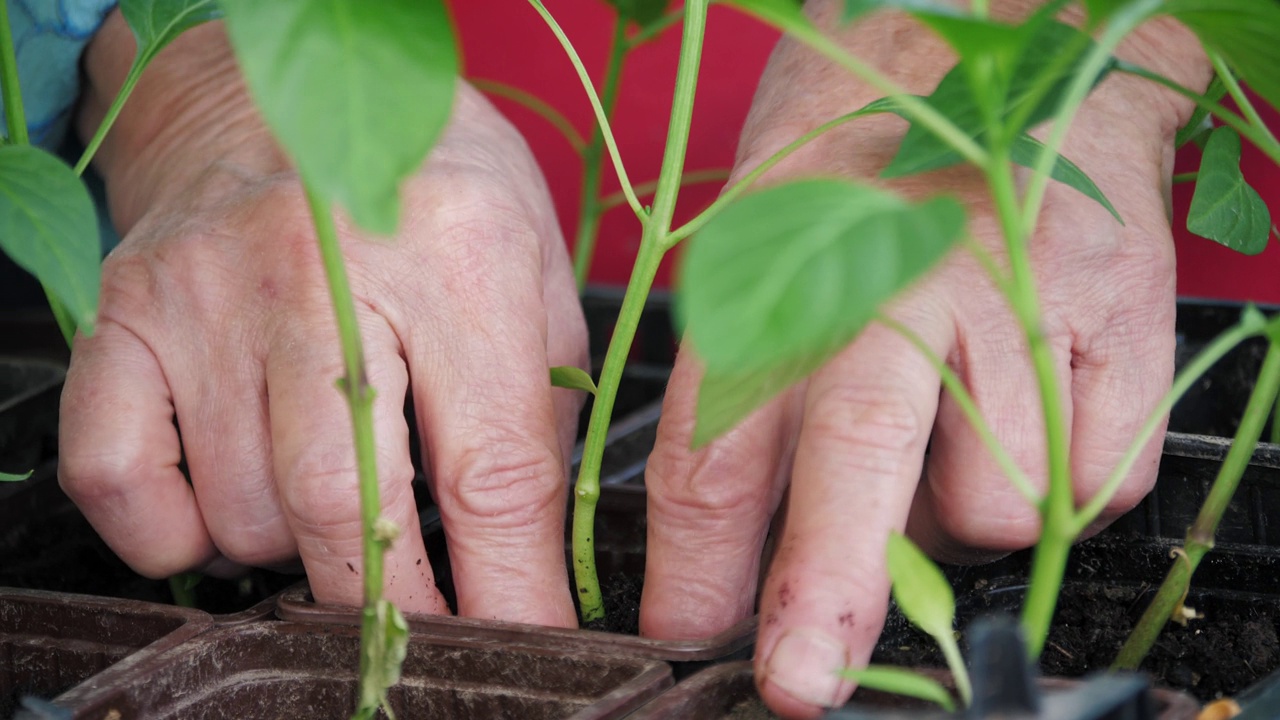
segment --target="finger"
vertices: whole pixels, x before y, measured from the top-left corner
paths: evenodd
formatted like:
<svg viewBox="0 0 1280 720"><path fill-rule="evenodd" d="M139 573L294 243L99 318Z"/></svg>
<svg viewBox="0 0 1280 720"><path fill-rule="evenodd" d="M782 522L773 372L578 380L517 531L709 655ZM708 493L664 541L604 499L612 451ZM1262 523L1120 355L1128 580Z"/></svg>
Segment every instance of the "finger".
<svg viewBox="0 0 1280 720"><path fill-rule="evenodd" d="M546 350L549 367L574 366L591 373L591 366L586 323L566 244L560 239L560 233L553 214L548 213L543 227L538 230L542 237L554 238L543 245L543 302L546 309L547 327ZM552 395L565 478L569 474L577 433L580 412L586 398L584 392L562 388L552 388ZM544 206L550 207L549 195Z"/></svg>
<svg viewBox="0 0 1280 720"><path fill-rule="evenodd" d="M1100 490L1172 382L1175 337L1173 275L1170 266L1167 283L1123 293L1134 302L1123 302L1118 311L1107 316L1102 324L1082 334L1073 359L1072 401L1075 409L1071 445L1076 503L1083 506ZM1164 431L1163 424L1141 450L1133 469L1090 530L1090 535L1137 505L1155 484ZM1144 277L1158 276L1159 263L1144 263Z"/></svg>
<svg viewBox="0 0 1280 720"><path fill-rule="evenodd" d="M243 566L274 566L297 557L297 547L278 499L271 462L271 436L267 413L266 380L261 358L252 357L244 344L232 343L238 357L227 357L215 350L210 356L200 356L201 366L184 368L177 377L174 401L192 483L212 538L224 557Z"/></svg>
<svg viewBox="0 0 1280 720"><path fill-rule="evenodd" d="M648 494L646 569L641 611L641 634L666 639L702 639L721 631L754 613L760 561L770 519L777 508L789 475L803 388L792 389L755 412L733 430L700 450L691 450L698 390L704 372L693 354L686 347L677 358L664 401L655 447L648 462L644 479Z"/></svg>
<svg viewBox="0 0 1280 720"><path fill-rule="evenodd" d="M345 375L340 343L330 314L293 312L293 320L278 329L267 359L267 382L274 465L281 501L317 601L360 606L363 571L360 493L350 411L344 394L334 387L335 380ZM435 585L423 544L411 487L413 472L408 449L408 429L402 409L408 380L394 334L382 323L361 312L368 384L375 392L373 414L381 514L401 530L385 555L384 580L387 598L406 611L448 613L448 608Z"/></svg>
<svg viewBox="0 0 1280 720"><path fill-rule="evenodd" d="M853 686L836 675L840 668L865 664L883 624L889 587L883 556L889 532L904 527L937 407L939 377L930 362L903 339L881 325L872 325L851 345L812 377L806 390L804 419L797 447L784 532L761 598L761 624L755 664L758 689L769 706L787 717L809 717L848 698ZM914 329L935 352L944 357L954 335L946 308L931 307L922 312L899 312L901 322Z"/></svg>
<svg viewBox="0 0 1280 720"><path fill-rule="evenodd" d="M953 562L979 562L1034 544L1039 535L1040 519L1037 508L1018 490L951 395L944 393L940 404L925 475L912 508L907 532L935 559ZM1010 312L987 310L985 314L965 313L966 322L958 328L957 351L953 354L955 369L995 437L1039 495L1047 488L1047 449L1038 381L1019 325ZM1068 430L1070 426L1071 332L1066 328L1049 326L1045 340L1051 350Z"/></svg>
<svg viewBox="0 0 1280 720"><path fill-rule="evenodd" d="M61 403L59 478L61 486L111 548L136 571L148 577L160 578L201 566L218 557L190 485L178 468L181 452L167 379L147 344L122 325L103 320L92 337L77 337Z"/></svg>
<svg viewBox="0 0 1280 720"><path fill-rule="evenodd" d="M429 306L454 307L456 311L417 319L400 332L405 339L417 414L432 472L433 485L444 523L461 615L558 626L575 625L565 562L564 527L566 492L565 464L548 375L548 327L538 246L520 228L501 228L498 236L456 231L468 237L442 238L437 246L466 256L435 261L443 266L484 269L467 279L466 303L459 305L456 295L428 301ZM457 292L443 286L437 292Z"/></svg>

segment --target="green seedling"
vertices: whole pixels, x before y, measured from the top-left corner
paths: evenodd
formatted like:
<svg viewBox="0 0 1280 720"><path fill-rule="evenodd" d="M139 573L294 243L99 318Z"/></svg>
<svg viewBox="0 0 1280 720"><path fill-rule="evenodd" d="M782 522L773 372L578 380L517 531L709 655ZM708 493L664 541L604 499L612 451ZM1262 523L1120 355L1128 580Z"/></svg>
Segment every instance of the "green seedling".
<svg viewBox="0 0 1280 720"><path fill-rule="evenodd" d="M24 481L32 476L33 471L29 471L21 474L15 474L0 472L0 482L19 482Z"/></svg>

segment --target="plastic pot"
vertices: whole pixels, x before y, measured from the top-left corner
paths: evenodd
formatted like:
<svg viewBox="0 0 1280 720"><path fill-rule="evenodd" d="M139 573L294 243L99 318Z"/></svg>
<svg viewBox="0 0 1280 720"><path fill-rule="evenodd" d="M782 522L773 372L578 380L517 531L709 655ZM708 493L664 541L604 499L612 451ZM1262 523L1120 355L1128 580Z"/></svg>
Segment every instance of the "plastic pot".
<svg viewBox="0 0 1280 720"><path fill-rule="evenodd" d="M93 677L110 667L141 663L211 627L210 615L196 610L133 601L26 590L2 589L0 593L0 717L10 717L22 695L48 698L73 688L64 697L76 697L92 688Z"/></svg>
<svg viewBox="0 0 1280 720"><path fill-rule="evenodd" d="M166 720L307 718L311 720L346 719L355 706L358 687L359 629L338 625L261 622L217 628L163 654L153 656L91 691L58 698L57 704L73 709L76 720L98 720L108 717ZM399 718L449 718L602 719L622 717L672 684L670 668L659 662L596 655L589 652L564 653L455 639L431 639L415 633L410 640L400 683L389 691L390 706Z"/></svg>

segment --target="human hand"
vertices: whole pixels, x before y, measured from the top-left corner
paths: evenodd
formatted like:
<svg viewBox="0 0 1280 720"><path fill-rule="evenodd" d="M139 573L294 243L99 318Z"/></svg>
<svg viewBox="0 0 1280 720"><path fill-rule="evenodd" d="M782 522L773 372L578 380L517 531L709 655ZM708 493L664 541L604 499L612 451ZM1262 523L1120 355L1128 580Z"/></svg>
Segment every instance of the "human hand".
<svg viewBox="0 0 1280 720"><path fill-rule="evenodd" d="M786 717L808 717L849 697L854 685L836 677L838 668L865 665L884 621L890 587L883 559L889 531L903 529L937 559L967 562L1029 546L1038 539L1040 517L1005 478L950 396L939 396L940 376L922 354L884 325L874 324L815 374L757 411L737 428L698 452L689 451L700 372L696 356L685 347L676 362L648 472L650 538L641 631L659 637L700 637L720 630L752 613L762 548L771 518L786 496L780 539L760 597L755 677L763 699ZM1060 184L1051 187L1030 252L1041 301L1042 327L1054 357L1068 417L1076 502L1092 497L1171 382L1173 357L1174 261L1167 206L1175 130L1190 115L1190 106L1133 78L1111 77L1089 98L1062 151L1093 178L1126 220L1123 227L1095 202ZM1038 390L1019 323L973 253L958 251L885 311L916 334L961 377L996 435L1022 469L1042 490L1047 483L1046 446ZM829 119L860 108L879 95L792 42L783 41L769 63L740 144L737 175L742 175L791 141ZM913 93L927 94L956 60L939 39L902 15L883 14L841 32L840 42ZM873 178L894 154L906 124L893 116L855 121L827 134L777 166L766 179L821 175ZM948 192L967 202L972 234L1000 266L1007 265L999 227L980 174L966 167L895 181L891 187L913 199ZM1207 63L1190 55L1196 46L1180 27L1148 27L1119 53L1195 86L1208 83ZM1101 520L1109 521L1137 503L1154 482L1160 444L1154 437ZM831 28L843 2L810 2L820 23ZM1020 3L1007 2L992 9L1017 15Z"/></svg>
<svg viewBox="0 0 1280 720"><path fill-rule="evenodd" d="M343 372L334 315L301 185L249 103L220 23L194 29L166 50L146 74L99 156L116 223L127 236L105 263L100 316L94 336L77 338L62 404L60 481L109 545L137 571L156 578L193 568L225 572L237 565L272 566L300 556L318 601L360 604L361 528L350 414L334 382ZM550 388L548 366L586 363L586 332L563 240L540 172L516 131L472 88L460 86L451 125L424 167L403 189L402 224L395 238L367 238L339 218L340 234L364 340L370 384L377 392L374 411L383 513L404 531L386 555L387 597L406 611L448 612L426 560L414 504L405 397L411 391L433 491L447 530L460 614L564 626L575 624L562 548L567 466L580 400L574 392ZM90 89L80 120L82 132L95 128L133 56L132 38L117 11L89 49ZM177 467L185 452L190 485Z"/></svg>

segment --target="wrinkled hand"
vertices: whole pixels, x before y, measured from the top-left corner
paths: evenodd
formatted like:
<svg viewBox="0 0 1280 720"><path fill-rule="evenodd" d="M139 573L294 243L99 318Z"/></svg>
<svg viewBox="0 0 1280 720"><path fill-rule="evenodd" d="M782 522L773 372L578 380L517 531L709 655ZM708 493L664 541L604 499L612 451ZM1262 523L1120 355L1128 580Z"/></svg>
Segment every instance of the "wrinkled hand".
<svg viewBox="0 0 1280 720"><path fill-rule="evenodd" d="M333 382L344 373L334 316L302 188L249 104L221 28L215 23L184 36L151 67L100 157L116 222L128 235L106 261L99 324L92 338L77 338L63 401L60 482L112 548L141 573L157 578L192 568L223 572L237 565L271 566L301 557L318 600L349 604L360 603L361 531L350 415ZM563 552L566 465L580 398L549 386L547 367L586 362L585 329L564 245L543 180L521 138L477 92L460 87L451 127L421 172L405 184L401 228L395 238L368 238L339 220L340 234L363 333L370 383L376 389L375 418L383 512L404 530L387 555L388 597L407 611L448 612L427 564L414 504L405 397L411 391L433 489L443 514L462 614L565 626L574 625ZM92 89L80 125L91 132L132 58L132 41L117 12L89 52ZM191 483L178 469L185 452Z"/></svg>
<svg viewBox="0 0 1280 720"><path fill-rule="evenodd" d="M884 621L889 590L883 555L890 530L904 530L937 559L966 562L1032 545L1038 537L1039 515L1006 480L923 355L887 327L874 324L824 367L703 450L689 452L700 371L697 358L687 351L678 356L648 473L650 542L641 626L646 635L695 638L720 630L752 613L763 542L775 510L785 519L759 600L760 626L755 663L756 683L769 705L786 716L807 717L848 697L854 686L836 677L837 668L865 665ZM1063 151L1097 182L1126 220L1122 227L1097 204L1065 186L1052 185L1031 250L1047 335L1067 408L1076 501L1092 497L1172 380L1175 264L1167 208L1174 131L1191 109L1131 78L1111 78L1089 99ZM965 382L983 415L1019 466L1042 488L1046 485L1046 449L1038 390L1020 329L1008 305L972 253L960 250L886 309L889 315L916 332ZM741 142L739 175L801 134L878 96L797 45L784 40L769 63ZM927 94L955 60L938 39L903 16L885 14L843 32L844 45L915 93ZM885 116L844 125L796 154L770 173L769 181L820 174L872 179L894 153L906 122ZM967 201L972 233L1003 267L1003 240L980 173L966 167L910 178L892 185L910 198L950 192ZM1160 445L1158 437L1148 443L1135 470L1102 517L1107 522L1136 504L1154 483ZM1151 64L1163 58L1132 42L1120 55ZM1193 61L1186 84L1207 83L1208 75ZM817 11L829 22L839 3L817 3Z"/></svg>

